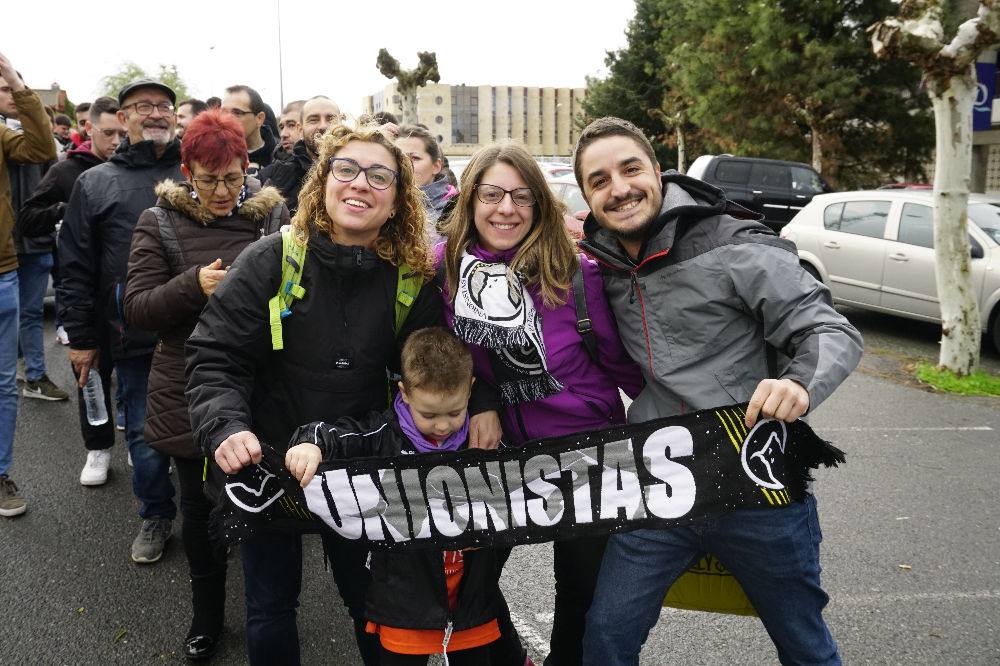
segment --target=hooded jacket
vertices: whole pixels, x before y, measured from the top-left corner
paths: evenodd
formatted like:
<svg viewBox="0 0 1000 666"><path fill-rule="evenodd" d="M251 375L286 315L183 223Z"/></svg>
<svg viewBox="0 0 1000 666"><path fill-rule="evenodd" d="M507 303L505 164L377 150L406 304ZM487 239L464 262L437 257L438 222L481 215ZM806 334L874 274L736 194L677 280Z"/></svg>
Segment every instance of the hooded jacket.
<svg viewBox="0 0 1000 666"><path fill-rule="evenodd" d="M65 160L57 163L48 170L30 198L22 206L18 215L18 227L23 235L30 237L53 233L58 223L63 217L75 182L83 172L104 162L91 151L91 143L89 139L78 148L70 149Z"/></svg>
<svg viewBox="0 0 1000 666"><path fill-rule="evenodd" d="M371 582L368 588L365 617L378 624L407 629L444 629L450 621L455 632L481 625L497 617L500 596L496 558L492 548L483 548L464 552L464 569L459 589L456 608L449 610L446 582L441 551L431 550L402 553L371 551ZM417 453L411 442L401 429L395 409L391 406L383 413L373 412L361 419L341 419L332 425L320 421L298 428L289 442L289 446L304 442L314 443L322 450L324 460L343 459L358 457L391 457Z"/></svg>
<svg viewBox="0 0 1000 666"><path fill-rule="evenodd" d="M642 387L642 377L639 369L629 356L618 335L616 324L603 292L599 270L595 262L581 256L581 260L588 312L597 342L598 361L591 359L577 327L577 317L572 284L563 305L552 308L546 307L537 286L529 286L528 290L541 319L547 369L565 388L560 392L543 399L502 406L500 411L504 437L506 444L519 445L532 439L576 433L625 422L625 410L618 390L619 386L630 396L636 396ZM495 386L497 382L487 350L477 345L470 345L477 382ZM518 247L496 255L474 244L469 253L484 261L509 263L517 253ZM449 328L454 328L454 305L452 299L445 297L445 314ZM444 251L444 243L437 246L439 261Z"/></svg>
<svg viewBox="0 0 1000 666"><path fill-rule="evenodd" d="M156 187L157 205L142 213L133 233L124 300L125 320L144 329L157 332L159 340L154 353L148 381L145 438L152 447L167 455L190 458L201 457L202 451L194 445L185 395L184 345L208 299L202 291L199 280L199 270L221 257L224 266L231 265L242 250L261 237L275 232L288 222L288 213L280 194L273 188L261 189L258 181L248 178L248 196L231 216L217 217L191 197L191 185L167 180ZM165 226L175 241L165 240L161 234ZM170 253L180 249L180 256L171 259Z"/></svg>
<svg viewBox="0 0 1000 666"><path fill-rule="evenodd" d="M277 188L285 199L292 217L297 210L299 193L305 178L314 162L314 158L309 152L304 141L300 140L294 144L291 156L287 159L275 162L261 170L259 177L264 186L273 186Z"/></svg>
<svg viewBox="0 0 1000 666"><path fill-rule="evenodd" d="M18 132L0 122L0 274L15 270L18 266L13 235L15 223L15 216L12 204L9 162L37 163L56 159L56 152L46 113L38 96L31 90L26 88L12 93L13 100L17 108L22 131Z"/></svg>
<svg viewBox="0 0 1000 666"><path fill-rule="evenodd" d="M271 164L273 159L274 148L280 143L266 124L261 126L260 131L263 144L257 149L248 153L250 163L247 169L249 175L257 177L261 169Z"/></svg>
<svg viewBox="0 0 1000 666"><path fill-rule="evenodd" d="M416 298L397 339L394 328L398 270L367 249L337 245L325 233L312 230L300 284L305 290L304 298L294 301L291 315L282 319L283 351L272 351L267 302L277 293L282 271L281 234L264 237L247 248L236 261L205 307L185 349L188 380L186 392L196 443L210 455L228 435L249 429L270 445L282 448L299 425L316 421L332 422L347 415L356 417L387 407L387 368L398 373L400 347L411 331L442 323L440 290L436 281L426 281Z"/></svg>
<svg viewBox="0 0 1000 666"><path fill-rule="evenodd" d="M810 410L822 403L859 363L863 343L857 330L833 308L829 290L801 268L795 247L758 222L759 216L728 200L718 188L670 170L662 175L663 204L635 261L631 260L612 233L599 227L592 213L587 219L582 247L601 263L605 288L623 341L633 358L639 359L647 385L628 410L631 423L749 400L760 381L771 376L795 380L809 392ZM780 367L768 370L768 345L785 357Z"/></svg>
<svg viewBox="0 0 1000 666"><path fill-rule="evenodd" d="M74 187L65 211L59 237L60 284L58 288L59 314L74 349L98 349L103 338L109 342L114 359L150 354L156 343L155 334L127 324L122 303L132 233L141 213L156 203L155 185L167 179L180 180L180 141L175 139L158 158L152 140L133 144L126 139L108 161L81 174Z"/></svg>
<svg viewBox="0 0 1000 666"><path fill-rule="evenodd" d="M432 182L420 187L425 197L425 208L428 220L428 232L431 238L431 242L435 244L443 238L437 229L446 221L451 211L457 203L457 191L450 183L444 173L439 173Z"/></svg>

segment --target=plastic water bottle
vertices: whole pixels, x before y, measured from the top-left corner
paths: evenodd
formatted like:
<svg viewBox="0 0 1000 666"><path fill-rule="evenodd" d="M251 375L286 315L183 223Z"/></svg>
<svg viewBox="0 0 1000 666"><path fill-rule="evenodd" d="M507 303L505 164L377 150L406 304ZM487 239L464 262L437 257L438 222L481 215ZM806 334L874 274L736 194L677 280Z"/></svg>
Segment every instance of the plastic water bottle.
<svg viewBox="0 0 1000 666"><path fill-rule="evenodd" d="M96 369L90 368L87 381L83 389L83 393L88 423L93 426L97 426L107 423L108 419L108 415L104 398L102 381L99 373Z"/></svg>

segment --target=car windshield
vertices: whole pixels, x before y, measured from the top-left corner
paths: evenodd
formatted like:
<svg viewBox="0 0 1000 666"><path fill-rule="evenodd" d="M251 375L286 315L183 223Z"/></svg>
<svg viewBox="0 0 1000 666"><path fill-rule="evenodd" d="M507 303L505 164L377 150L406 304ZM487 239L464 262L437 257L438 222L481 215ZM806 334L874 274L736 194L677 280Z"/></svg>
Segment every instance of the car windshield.
<svg viewBox="0 0 1000 666"><path fill-rule="evenodd" d="M968 205L968 217L989 236L995 243L1000 244L1000 203L977 203Z"/></svg>

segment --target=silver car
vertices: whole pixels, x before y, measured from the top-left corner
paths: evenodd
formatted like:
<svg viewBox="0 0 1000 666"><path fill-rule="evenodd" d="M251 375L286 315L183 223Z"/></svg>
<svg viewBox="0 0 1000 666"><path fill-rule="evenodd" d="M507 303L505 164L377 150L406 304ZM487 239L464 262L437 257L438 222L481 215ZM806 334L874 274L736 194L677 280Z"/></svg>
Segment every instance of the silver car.
<svg viewBox="0 0 1000 666"><path fill-rule="evenodd" d="M930 322L941 321L934 265L932 192L915 190L878 190L847 192L818 195L783 228L780 235L796 244L801 263L807 271L830 288L835 302ZM969 199L968 211L972 277L982 319L982 330L1000 351L1000 198L973 193Z"/></svg>

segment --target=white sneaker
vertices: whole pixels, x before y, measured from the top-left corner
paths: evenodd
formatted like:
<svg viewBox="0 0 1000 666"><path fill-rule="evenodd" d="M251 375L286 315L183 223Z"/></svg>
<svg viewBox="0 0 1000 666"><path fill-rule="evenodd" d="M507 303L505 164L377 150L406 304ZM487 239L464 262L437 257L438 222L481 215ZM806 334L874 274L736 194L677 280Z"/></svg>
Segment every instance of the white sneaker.
<svg viewBox="0 0 1000 666"><path fill-rule="evenodd" d="M70 341L68 335L63 326L59 325L56 330L56 335L59 342L63 345L69 345Z"/></svg>
<svg viewBox="0 0 1000 666"><path fill-rule="evenodd" d="M111 452L106 449L102 450L93 450L88 452L87 459L80 475L80 484L86 486L98 486L106 483L111 460Z"/></svg>

